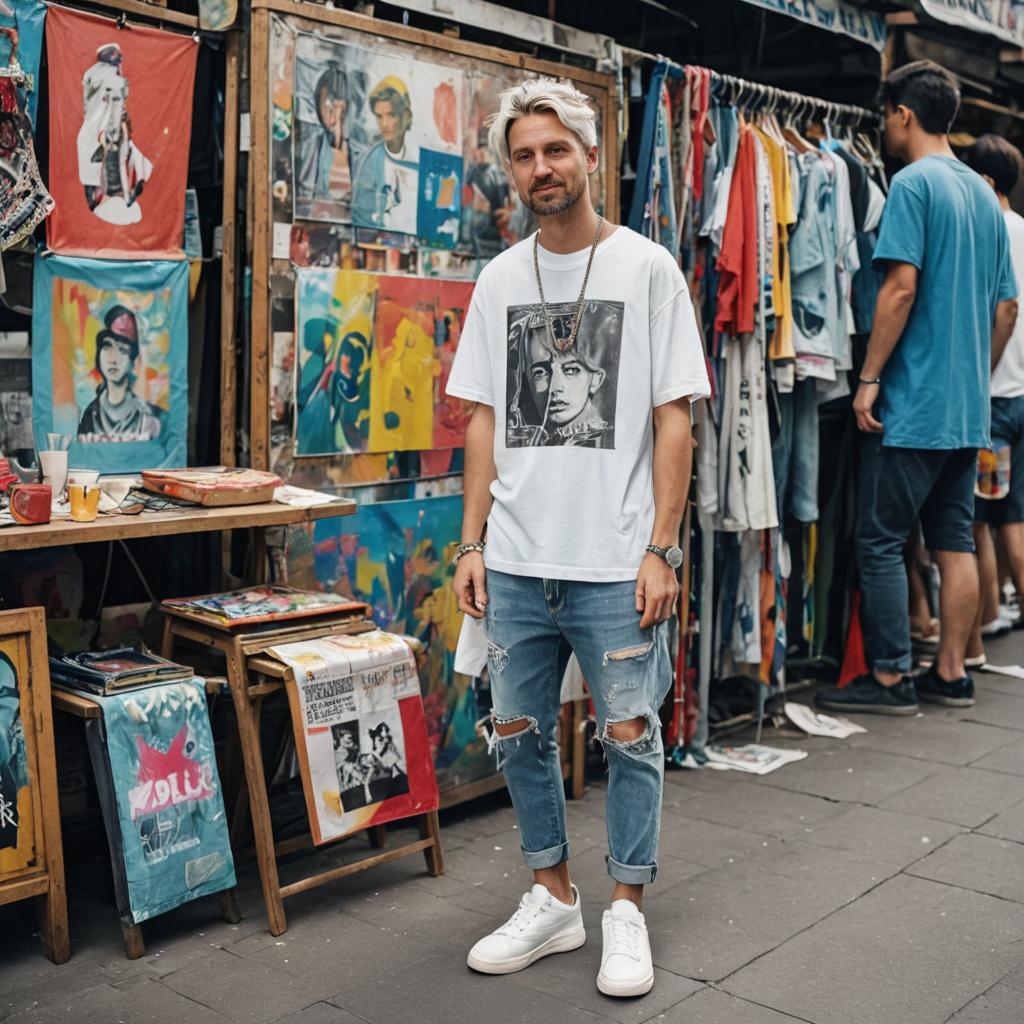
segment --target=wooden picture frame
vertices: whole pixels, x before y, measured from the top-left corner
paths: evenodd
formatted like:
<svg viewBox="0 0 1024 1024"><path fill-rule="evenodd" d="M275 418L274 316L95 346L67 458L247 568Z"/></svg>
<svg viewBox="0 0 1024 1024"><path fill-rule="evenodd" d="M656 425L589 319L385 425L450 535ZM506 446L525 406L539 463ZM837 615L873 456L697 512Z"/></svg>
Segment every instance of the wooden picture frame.
<svg viewBox="0 0 1024 1024"><path fill-rule="evenodd" d="M527 72L562 77L567 75L595 101L602 121L602 173L604 209L617 212L619 204L618 183L618 111L615 81L612 75L536 59L523 54L327 7L290 0L252 0L251 89L251 183L250 222L252 230L252 278L250 376L250 465L257 469L270 469L271 301L273 218L271 158L270 58L270 20L273 13L288 18L309 32L340 29L403 44L416 50L435 53L440 61L455 63L459 59L478 67L516 68Z"/></svg>
<svg viewBox="0 0 1024 1024"><path fill-rule="evenodd" d="M67 962L70 952L46 635L45 614L41 607L0 612L0 757L0 845L0 873L0 905L33 897L39 900L40 925L49 958L57 964Z"/></svg>

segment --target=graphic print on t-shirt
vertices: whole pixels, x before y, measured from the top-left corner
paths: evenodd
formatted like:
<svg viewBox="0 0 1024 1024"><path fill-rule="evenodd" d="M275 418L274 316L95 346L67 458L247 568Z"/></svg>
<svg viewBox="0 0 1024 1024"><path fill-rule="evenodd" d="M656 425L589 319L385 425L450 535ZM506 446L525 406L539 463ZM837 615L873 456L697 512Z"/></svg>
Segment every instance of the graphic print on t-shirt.
<svg viewBox="0 0 1024 1024"><path fill-rule="evenodd" d="M577 308L576 301L547 305L556 344L552 346L541 304L509 306L507 312L506 447L569 446L608 449L615 448L615 420L620 356L625 303L588 299L574 345L562 351L557 345L568 342Z"/></svg>

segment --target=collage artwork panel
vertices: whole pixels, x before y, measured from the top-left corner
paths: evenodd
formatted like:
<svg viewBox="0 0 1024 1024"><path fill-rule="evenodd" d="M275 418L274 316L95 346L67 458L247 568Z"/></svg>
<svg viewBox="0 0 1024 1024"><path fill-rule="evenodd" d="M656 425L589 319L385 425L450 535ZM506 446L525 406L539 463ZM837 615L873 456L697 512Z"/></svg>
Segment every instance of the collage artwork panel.
<svg viewBox="0 0 1024 1024"><path fill-rule="evenodd" d="M441 792L494 772L494 761L476 730L476 722L490 713L490 697L480 681L454 672L454 658L461 622L452 585L451 557L459 540L462 510L460 495L361 505L356 516L349 520L323 520L314 527L313 556L317 583L325 590L354 597L371 604L373 620L384 630L416 637L426 645L426 663L420 669L420 681L432 755Z"/></svg>

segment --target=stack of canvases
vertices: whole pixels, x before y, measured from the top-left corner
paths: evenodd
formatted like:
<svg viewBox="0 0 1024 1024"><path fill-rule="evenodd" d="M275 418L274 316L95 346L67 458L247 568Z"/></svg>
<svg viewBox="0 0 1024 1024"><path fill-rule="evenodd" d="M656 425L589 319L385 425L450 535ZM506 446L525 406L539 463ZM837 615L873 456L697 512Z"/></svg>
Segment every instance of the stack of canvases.
<svg viewBox="0 0 1024 1024"><path fill-rule="evenodd" d="M294 585L321 587L365 600L381 628L418 637L427 648L420 676L438 782L444 792L494 771L474 723L490 711L488 694L474 681L453 671L460 618L451 588L450 556L460 534L462 453L467 404L446 397L445 388L477 275L488 260L532 230L532 217L513 192L499 156L487 147L485 121L497 109L500 92L530 77L527 71L380 37L359 32L276 14L270 20L271 167L273 232L272 267L271 468L283 478L322 489L366 485L355 493L360 510L353 520L323 520L310 536L296 529L278 566Z"/></svg>
<svg viewBox="0 0 1024 1024"><path fill-rule="evenodd" d="M47 248L37 252L34 270L32 352L33 426L37 440L56 432L71 437L70 465L107 472L130 472L187 463L188 264L182 247L192 102L198 44L195 38L119 22L51 5L46 12L49 104L49 187L56 204L46 223Z"/></svg>

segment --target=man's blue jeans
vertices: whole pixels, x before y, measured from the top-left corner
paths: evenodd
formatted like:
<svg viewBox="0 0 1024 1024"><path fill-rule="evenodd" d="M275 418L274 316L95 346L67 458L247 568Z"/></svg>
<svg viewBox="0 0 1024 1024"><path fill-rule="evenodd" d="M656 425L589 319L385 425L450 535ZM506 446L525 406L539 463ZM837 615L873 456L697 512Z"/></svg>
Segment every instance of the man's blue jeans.
<svg viewBox="0 0 1024 1024"><path fill-rule="evenodd" d="M920 519L926 547L931 550L974 553L972 525L976 474L976 449L937 450L884 447L878 434L867 434L862 441L856 545L863 604L863 625L869 665L878 671L908 673L912 667L907 574L903 553L914 524Z"/></svg>
<svg viewBox="0 0 1024 1024"><path fill-rule="evenodd" d="M556 734L560 705L560 681L571 651L575 653L593 698L609 770L606 818L609 845L608 872L616 881L643 885L655 880L664 768L659 709L672 681L665 625L642 631L635 605L635 582L589 583L516 576L488 571L486 622L489 650L488 659L495 723L523 727L498 740L505 775L517 816L524 859L531 869L554 867L569 857L564 791ZM642 736L631 742L615 740L608 731L610 725L640 719L646 724Z"/></svg>

